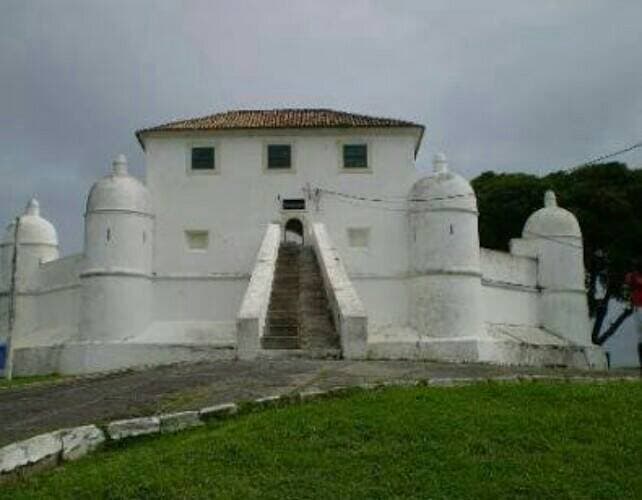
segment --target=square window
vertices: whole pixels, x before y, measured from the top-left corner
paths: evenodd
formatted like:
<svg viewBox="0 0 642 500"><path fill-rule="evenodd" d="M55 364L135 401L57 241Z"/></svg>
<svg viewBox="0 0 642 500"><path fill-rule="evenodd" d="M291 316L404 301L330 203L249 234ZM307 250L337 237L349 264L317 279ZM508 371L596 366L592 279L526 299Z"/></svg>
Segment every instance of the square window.
<svg viewBox="0 0 642 500"><path fill-rule="evenodd" d="M305 210L306 206L305 199L283 199L282 204L282 210Z"/></svg>
<svg viewBox="0 0 642 500"><path fill-rule="evenodd" d="M207 249L209 245L209 232L204 230L186 230L185 234L187 246L190 250L203 251Z"/></svg>
<svg viewBox="0 0 642 500"><path fill-rule="evenodd" d="M270 169L287 169L291 168L291 146L287 144L271 144L267 146L267 153L268 157L267 162L267 167Z"/></svg>
<svg viewBox="0 0 642 500"><path fill-rule="evenodd" d="M353 248L365 248L369 247L370 239L370 228L365 227L365 228L347 228L349 246Z"/></svg>
<svg viewBox="0 0 642 500"><path fill-rule="evenodd" d="M193 147L191 150L191 170L213 170L215 167L215 147Z"/></svg>
<svg viewBox="0 0 642 500"><path fill-rule="evenodd" d="M343 146L343 164L344 168L368 168L367 148L367 144L347 144Z"/></svg>

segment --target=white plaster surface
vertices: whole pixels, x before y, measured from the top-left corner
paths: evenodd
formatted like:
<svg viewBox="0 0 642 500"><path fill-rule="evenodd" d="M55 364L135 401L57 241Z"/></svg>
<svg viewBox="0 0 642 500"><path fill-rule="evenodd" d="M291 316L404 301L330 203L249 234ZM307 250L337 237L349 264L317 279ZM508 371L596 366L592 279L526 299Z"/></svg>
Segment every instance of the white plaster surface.
<svg viewBox="0 0 642 500"><path fill-rule="evenodd" d="M346 272L338 253L331 241L323 224L317 222L313 227L313 241L325 288L333 314L335 326L339 334L344 357L351 359L357 359L365 357L368 339L367 315L362 303Z"/></svg>
<svg viewBox="0 0 642 500"><path fill-rule="evenodd" d="M537 286L537 259L533 258L514 255L504 252L481 248L480 257L481 270L484 280L491 283L504 284L514 284L533 288Z"/></svg>
<svg viewBox="0 0 642 500"><path fill-rule="evenodd" d="M251 359L257 356L260 345L260 339L263 334L272 288L281 235L280 225L270 224L267 229L257 257L256 261L237 319L238 337L237 344L238 354L241 359Z"/></svg>

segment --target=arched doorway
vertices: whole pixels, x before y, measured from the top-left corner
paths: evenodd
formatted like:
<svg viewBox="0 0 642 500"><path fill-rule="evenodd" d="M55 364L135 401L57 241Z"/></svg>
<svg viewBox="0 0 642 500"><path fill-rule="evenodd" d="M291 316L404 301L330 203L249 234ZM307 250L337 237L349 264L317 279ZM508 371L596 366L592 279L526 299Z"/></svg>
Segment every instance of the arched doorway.
<svg viewBox="0 0 642 500"><path fill-rule="evenodd" d="M284 242L292 244L303 245L304 241L304 228L303 224L300 219L294 218L290 218L286 223L284 227Z"/></svg>

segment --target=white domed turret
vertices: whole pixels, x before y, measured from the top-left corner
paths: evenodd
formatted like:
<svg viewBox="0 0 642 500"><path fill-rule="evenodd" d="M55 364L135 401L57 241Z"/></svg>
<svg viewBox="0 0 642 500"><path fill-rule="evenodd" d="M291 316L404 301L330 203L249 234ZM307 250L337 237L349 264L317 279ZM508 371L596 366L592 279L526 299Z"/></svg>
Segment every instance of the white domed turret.
<svg viewBox="0 0 642 500"><path fill-rule="evenodd" d="M410 195L411 209L420 211L427 210L460 209L477 212L476 198L473 190L468 181L461 176L450 171L444 153L435 154L433 161L434 174L422 178L416 182L411 191Z"/></svg>
<svg viewBox="0 0 642 500"><path fill-rule="evenodd" d="M87 202L85 237L86 272L118 271L149 274L151 265L151 247L150 243L153 217L149 192L142 182L129 175L125 155L119 155L113 162L112 172L94 184L90 191Z"/></svg>
<svg viewBox="0 0 642 500"><path fill-rule="evenodd" d="M584 273L582 234L578 221L571 212L558 206L554 191L547 191L544 200L544 207L533 213L527 220L523 229L523 239L535 246L538 259L538 283L542 290L542 324L544 328L574 343L582 345L590 345L590 328L584 278Z"/></svg>
<svg viewBox="0 0 642 500"><path fill-rule="evenodd" d="M40 203L33 197L28 203L23 214L19 218L17 237L19 258L18 277L22 282L29 279L40 264L57 259L59 255L58 237L54 226L40 215ZM16 232L15 220L7 227L3 241L0 245L2 258L2 281L5 286L9 276L13 258L14 241Z"/></svg>
<svg viewBox="0 0 642 500"><path fill-rule="evenodd" d="M87 202L87 213L98 212L108 210L128 210L145 214L152 214L150 197L147 188L137 179L129 175L126 157L121 154L114 160L111 174L96 182L90 191Z"/></svg>
<svg viewBox="0 0 642 500"><path fill-rule="evenodd" d="M58 249L58 240L57 233L53 225L40 215L40 203L33 197L28 203L23 214L20 218L18 237L19 244L38 245L45 246ZM3 244L13 244L15 229L15 222L12 222L7 228Z"/></svg>
<svg viewBox="0 0 642 500"><path fill-rule="evenodd" d="M549 190L545 194L544 207L533 213L527 220L523 229L523 238L530 239L541 237L562 237L577 238L581 240L582 236L580 227L578 222L574 215L569 211L558 206L556 197L554 192Z"/></svg>
<svg viewBox="0 0 642 500"><path fill-rule="evenodd" d="M150 283L152 259L153 231L153 215L149 192L142 182L128 174L126 157L119 155L114 161L111 173L94 184L89 193L85 218L85 266L81 277L83 281L83 305L81 323L81 333L87 340L100 341L121 339L144 330L149 319L151 298L151 287Z"/></svg>
<svg viewBox="0 0 642 500"><path fill-rule="evenodd" d="M415 276L412 294L411 316L415 327L419 332L436 337L472 337L482 333L481 312L480 308L481 282L477 203L473 189L465 179L449 170L444 154L439 154L434 157L434 173L417 181L411 190L409 198L410 212L410 273Z"/></svg>

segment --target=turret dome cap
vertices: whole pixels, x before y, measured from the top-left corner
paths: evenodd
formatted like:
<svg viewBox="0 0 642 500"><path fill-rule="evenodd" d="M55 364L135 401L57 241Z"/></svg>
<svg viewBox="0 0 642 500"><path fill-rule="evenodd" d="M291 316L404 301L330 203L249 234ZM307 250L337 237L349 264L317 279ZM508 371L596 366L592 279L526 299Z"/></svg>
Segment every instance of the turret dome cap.
<svg viewBox="0 0 642 500"><path fill-rule="evenodd" d="M446 158L442 152L433 157L433 174L421 178L412 187L409 198L411 209L423 211L451 209L477 211L477 206L475 194L469 182L461 176L449 170Z"/></svg>
<svg viewBox="0 0 642 500"><path fill-rule="evenodd" d="M149 192L143 183L128 173L127 160L123 154L117 156L113 163L112 172L94 184L89 193L87 204L87 213L106 210L124 210L150 215L152 211L150 196Z"/></svg>
<svg viewBox="0 0 642 500"><path fill-rule="evenodd" d="M58 237L54 226L40 215L40 204L34 197L28 203L25 209L24 214L19 217L18 240L19 244L58 246ZM7 227L3 244L9 245L14 243L15 227L15 222L13 222Z"/></svg>
<svg viewBox="0 0 642 500"><path fill-rule="evenodd" d="M545 206L532 214L527 220L524 226L522 236L531 239L541 237L567 237L582 238L580 226L575 216L569 211L558 206L556 197L554 192L549 190L545 193L544 202Z"/></svg>

